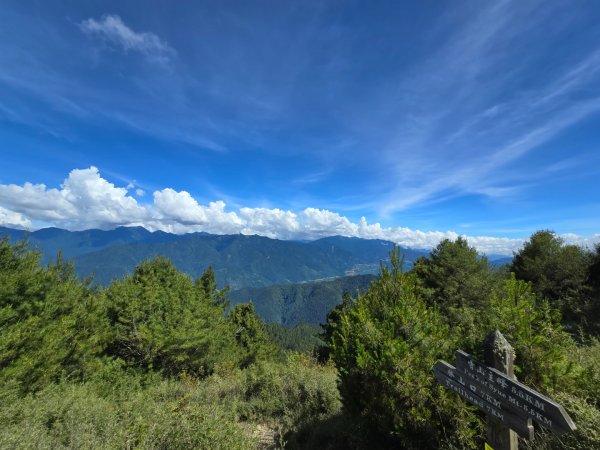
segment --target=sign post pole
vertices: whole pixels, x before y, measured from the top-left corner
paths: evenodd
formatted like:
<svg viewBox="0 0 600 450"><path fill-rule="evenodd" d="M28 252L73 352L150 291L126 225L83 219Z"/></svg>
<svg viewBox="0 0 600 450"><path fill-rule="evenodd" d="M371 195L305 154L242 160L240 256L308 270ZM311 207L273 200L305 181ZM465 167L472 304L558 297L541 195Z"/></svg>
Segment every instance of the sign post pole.
<svg viewBox="0 0 600 450"><path fill-rule="evenodd" d="M514 349L499 331L495 330L485 339L484 349L485 361L488 366L492 367L505 374L510 378L514 380ZM518 450L518 441L517 434L499 420L491 415L487 415L486 419L487 427L487 441L494 450Z"/></svg>

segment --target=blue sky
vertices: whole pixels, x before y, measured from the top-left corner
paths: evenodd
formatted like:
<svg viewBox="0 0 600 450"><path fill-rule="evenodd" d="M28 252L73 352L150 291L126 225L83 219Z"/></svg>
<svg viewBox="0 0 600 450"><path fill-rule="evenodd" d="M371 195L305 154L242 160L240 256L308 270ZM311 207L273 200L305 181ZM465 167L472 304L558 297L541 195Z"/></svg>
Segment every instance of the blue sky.
<svg viewBox="0 0 600 450"><path fill-rule="evenodd" d="M388 238L411 246L431 246L442 238L466 234L482 251L509 253L535 230L549 227L570 241L589 244L600 239L600 4L595 1L420 1L410 2L306 1L141 2L4 0L0 6L0 224L30 228L53 225L74 229L134 225L177 232L196 231L257 233L279 238L310 238L333 234Z"/></svg>

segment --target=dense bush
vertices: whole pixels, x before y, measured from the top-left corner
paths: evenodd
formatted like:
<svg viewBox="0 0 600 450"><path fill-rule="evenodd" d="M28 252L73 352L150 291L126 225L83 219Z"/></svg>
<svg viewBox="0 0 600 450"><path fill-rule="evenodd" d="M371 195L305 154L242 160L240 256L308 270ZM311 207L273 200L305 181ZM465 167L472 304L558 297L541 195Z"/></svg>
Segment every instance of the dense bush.
<svg viewBox="0 0 600 450"><path fill-rule="evenodd" d="M340 404L336 383L336 372L333 366L321 366L309 357L296 354L281 362L265 361L244 370L228 365L218 365L213 374L201 380L185 375L175 379L165 379L152 373L123 369L118 363L109 365L84 384L66 382L48 385L34 394L23 396L14 382L0 387L0 448L178 448L245 449L258 448L258 440L266 434L271 440L269 446L283 442L285 434L296 430L312 420L325 420L339 412Z"/></svg>
<svg viewBox="0 0 600 450"><path fill-rule="evenodd" d="M277 353L252 305L238 305L225 315L228 304L225 290L217 290L213 271L209 268L202 277L194 281L162 257L137 266L132 275L113 282L108 289L93 289L73 275L72 267L60 260L46 267L39 266L39 254L28 249L24 243L12 247L6 240L0 242L0 448L192 448L235 449L256 448L261 440L266 445L273 445L308 420L327 418L340 410L335 370L332 366L321 366L308 357Z"/></svg>
<svg viewBox="0 0 600 450"><path fill-rule="evenodd" d="M266 362L256 365L244 373L244 391L245 399L241 411L245 417L252 418L269 417L276 418L288 429L296 428L312 420L324 419L339 410L340 406L339 396L336 384L336 371L332 365L324 366L317 364L310 356L298 354L291 354L285 364Z"/></svg>
<svg viewBox="0 0 600 450"><path fill-rule="evenodd" d="M569 354L577 350L575 343L569 334L565 332L560 322L560 313L547 302L537 300L528 283L515 279L514 275L504 283L503 289L491 293L489 306L480 315L479 327L483 330L499 329L515 349L516 355L516 375L523 382L541 391L567 388L573 384L580 370L569 359Z"/></svg>

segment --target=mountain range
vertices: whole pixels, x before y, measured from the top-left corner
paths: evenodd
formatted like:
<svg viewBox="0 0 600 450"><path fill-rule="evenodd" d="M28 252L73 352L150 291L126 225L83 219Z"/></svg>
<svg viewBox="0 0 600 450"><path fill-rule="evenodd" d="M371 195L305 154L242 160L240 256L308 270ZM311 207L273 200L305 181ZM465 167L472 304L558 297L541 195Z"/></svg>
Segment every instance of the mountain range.
<svg viewBox="0 0 600 450"><path fill-rule="evenodd" d="M213 235L205 233L194 233L177 235L159 231L151 232L141 227L120 227L113 230L99 230L71 231L55 228L46 228L31 232L0 227L0 237L7 236L14 242L26 238L32 247L37 248L43 254L43 263L54 259L60 251L65 259L73 261L77 272L81 277L94 276L94 282L104 285L131 272L136 264L157 256L167 256L179 269L193 276L200 276L209 265L213 268L220 286L230 285L233 290L248 287L259 287L328 279L359 274L376 274L381 263L386 261L394 244L388 241L334 236L308 242L285 241L254 235ZM408 269L418 257L428 255L428 250L401 248Z"/></svg>

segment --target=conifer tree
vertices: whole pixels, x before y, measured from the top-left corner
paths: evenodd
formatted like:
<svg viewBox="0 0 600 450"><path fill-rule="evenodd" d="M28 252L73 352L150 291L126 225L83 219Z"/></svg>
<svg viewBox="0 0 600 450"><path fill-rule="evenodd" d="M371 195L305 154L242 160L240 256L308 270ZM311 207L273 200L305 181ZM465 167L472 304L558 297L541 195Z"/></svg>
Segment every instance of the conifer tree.
<svg viewBox="0 0 600 450"><path fill-rule="evenodd" d="M270 356L274 353L275 349L271 343L265 329L264 323L256 313L252 302L244 304L239 304L232 308L228 315L228 320L234 327L236 341L243 354L242 361L242 367L246 367L260 359L264 359Z"/></svg>
<svg viewBox="0 0 600 450"><path fill-rule="evenodd" d="M57 261L45 267L40 266L41 254L29 249L26 242L20 242L13 246L5 239L0 241L0 382L17 381L23 391L36 390L63 377L71 379L83 379L98 368L100 356L106 347L108 339L108 329L100 293L90 287L88 282L78 281L71 264L65 263L59 255Z"/></svg>
<svg viewBox="0 0 600 450"><path fill-rule="evenodd" d="M210 374L216 362L237 357L236 348L232 326L224 319L224 305L215 303L213 295L206 295L205 289L199 290L190 277L178 271L168 259L159 257L135 267L134 274L112 284L107 291L109 317L115 332L110 352L135 366L162 371L167 374L174 374L184 371L198 375ZM214 289L214 274L205 276L207 289Z"/></svg>
<svg viewBox="0 0 600 450"><path fill-rule="evenodd" d="M578 246L568 245L552 231L542 230L534 233L519 251L515 253L511 269L515 274L517 278L532 283L533 289L539 300L547 299L556 308L560 310L568 330L576 334L582 328L587 329L586 305L589 303L590 287L586 282L591 259L590 253Z"/></svg>

